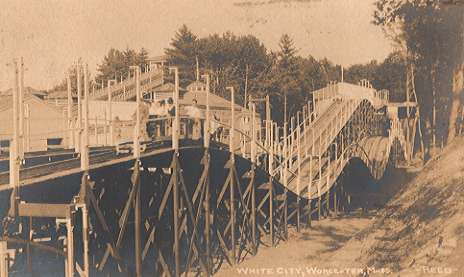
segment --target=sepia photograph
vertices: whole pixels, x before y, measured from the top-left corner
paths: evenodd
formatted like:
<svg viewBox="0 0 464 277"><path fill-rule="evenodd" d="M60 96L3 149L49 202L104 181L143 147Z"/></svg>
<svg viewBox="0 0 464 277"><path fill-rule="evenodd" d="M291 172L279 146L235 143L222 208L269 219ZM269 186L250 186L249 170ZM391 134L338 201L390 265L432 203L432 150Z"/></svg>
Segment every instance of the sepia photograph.
<svg viewBox="0 0 464 277"><path fill-rule="evenodd" d="M34 277L261 276L293 277L312 276L394 277L439 276L464 277L464 0L39 0L0 0L0 277Z"/></svg>

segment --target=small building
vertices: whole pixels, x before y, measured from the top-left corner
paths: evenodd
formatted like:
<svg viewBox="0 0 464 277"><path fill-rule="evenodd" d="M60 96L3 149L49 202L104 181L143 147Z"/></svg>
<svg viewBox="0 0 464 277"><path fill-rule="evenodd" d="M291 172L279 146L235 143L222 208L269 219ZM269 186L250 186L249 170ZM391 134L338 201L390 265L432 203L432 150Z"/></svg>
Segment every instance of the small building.
<svg viewBox="0 0 464 277"><path fill-rule="evenodd" d="M159 55L161 56L156 56L150 57L147 59L147 63L153 68L158 68L163 67L168 64L167 63L168 57L165 55Z"/></svg>
<svg viewBox="0 0 464 277"><path fill-rule="evenodd" d="M24 97L24 119L23 123L24 145L25 152L32 151L40 151L63 146L65 145L66 131L66 116L63 110L55 106L48 104L47 102L32 94L26 94ZM10 94L6 96L0 96L0 120L2 121L0 125L0 146L3 152L9 148L10 142L13 136L13 98Z"/></svg>

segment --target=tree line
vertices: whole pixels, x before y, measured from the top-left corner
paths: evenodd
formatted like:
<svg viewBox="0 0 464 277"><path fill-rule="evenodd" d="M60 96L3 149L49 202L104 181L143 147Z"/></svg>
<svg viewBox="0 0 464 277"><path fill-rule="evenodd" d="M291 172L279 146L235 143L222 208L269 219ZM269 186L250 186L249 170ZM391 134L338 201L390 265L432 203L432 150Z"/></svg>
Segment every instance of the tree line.
<svg viewBox="0 0 464 277"><path fill-rule="evenodd" d="M225 86L234 86L238 92L238 102L244 104L246 94L256 97L270 96L273 120L282 123L285 117L285 113L289 115L294 114L311 97L310 92L326 86L330 81L341 81L341 66L335 64L326 58L318 60L310 55L303 57L298 53L291 37L285 33L280 39L278 51L270 51L259 39L252 35L237 36L229 31L221 35L215 34L199 38L184 24L176 33L171 41L170 47L165 50L169 63L180 67L181 85L185 86L196 79L197 64L202 72L208 72L212 77L212 88L214 92L227 98ZM356 83L363 79L369 79L375 87L391 90L392 98L400 100L403 93L405 64L399 53L394 52L383 62L372 61L367 64L360 64L351 66L345 69L345 81Z"/></svg>
<svg viewBox="0 0 464 277"><path fill-rule="evenodd" d="M443 1L416 0L412 1L390 0L377 0L373 23L381 26L402 51L403 57L415 72L415 86L421 114L421 125L425 131L425 144L429 150L445 144L453 139L462 129L462 121L464 114L462 107L463 91L464 51L464 5L447 4Z"/></svg>

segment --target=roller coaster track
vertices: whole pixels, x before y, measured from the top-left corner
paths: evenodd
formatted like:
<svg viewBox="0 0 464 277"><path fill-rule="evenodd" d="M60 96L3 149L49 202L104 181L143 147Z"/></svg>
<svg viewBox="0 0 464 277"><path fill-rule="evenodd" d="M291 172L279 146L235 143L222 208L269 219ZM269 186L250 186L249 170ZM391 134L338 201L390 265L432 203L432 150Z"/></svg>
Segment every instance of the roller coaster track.
<svg viewBox="0 0 464 277"><path fill-rule="evenodd" d="M131 153L120 153L113 147L93 148L89 155L89 167L83 169L80 162L81 157L70 150L51 153L28 153L19 174L20 180L16 193L22 201L15 201L8 171L0 171L0 211L2 238L0 242L0 269L7 269L13 277L29 271L70 276L140 276L144 275L177 276L188 273L208 276L214 274L224 262L233 266L248 256L253 255L264 245L276 245L279 241L288 239L288 226L310 226L312 221L330 213L337 214L347 204L341 176L347 165L354 159L362 160L374 179L380 179L385 171L394 145L406 146L399 121L379 111L388 104L388 96L366 86L356 86L343 83L333 85L313 93L313 100L290 120L290 126L279 127L272 122L264 122L263 137L258 136L261 125L252 120L246 131L217 121L227 131L206 145L206 137L196 139L186 128L179 136L179 147L175 149L171 134L167 133L144 143L144 150L138 158ZM154 126L171 126L176 118L166 118L153 120ZM198 119L178 116L182 127L198 123ZM104 99L105 95L104 91L93 94L94 99ZM113 87L115 95L120 95L121 87ZM250 118L255 118L254 109L249 109ZM126 124L130 131L135 124ZM127 93L122 99L132 98Z"/></svg>

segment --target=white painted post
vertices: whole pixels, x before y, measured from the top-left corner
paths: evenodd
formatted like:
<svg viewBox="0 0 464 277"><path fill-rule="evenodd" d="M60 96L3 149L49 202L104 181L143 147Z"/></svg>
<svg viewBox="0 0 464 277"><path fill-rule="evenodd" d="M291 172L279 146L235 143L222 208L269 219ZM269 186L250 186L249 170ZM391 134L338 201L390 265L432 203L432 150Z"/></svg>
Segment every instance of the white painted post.
<svg viewBox="0 0 464 277"><path fill-rule="evenodd" d="M21 57L20 64L20 73L19 94L18 100L19 104L18 107L19 121L19 139L18 144L19 158L22 161L24 158L24 66L23 57Z"/></svg>
<svg viewBox="0 0 464 277"><path fill-rule="evenodd" d="M75 146L75 150L78 154L79 153L81 152L82 144L82 104L81 77L81 67L80 60L79 60L76 66L77 84L77 91L78 105L77 126L77 141Z"/></svg>
<svg viewBox="0 0 464 277"><path fill-rule="evenodd" d="M8 277L8 266L9 268L8 258L7 241L1 240L0 243L0 277Z"/></svg>
<svg viewBox="0 0 464 277"><path fill-rule="evenodd" d="M82 143L81 152L81 169L85 171L89 169L89 84L88 79L89 75L87 63L84 68L84 103L83 107L84 127L83 134L81 139Z"/></svg>
<svg viewBox="0 0 464 277"><path fill-rule="evenodd" d="M26 151L30 151L30 113L30 108L29 104L26 104L25 107L25 128L25 149Z"/></svg>
<svg viewBox="0 0 464 277"><path fill-rule="evenodd" d="M226 89L230 90L231 94L231 122L229 136L230 141L229 144L230 152L233 153L234 153L234 141L235 121L235 96L234 87L227 87ZM234 156L233 154L232 157Z"/></svg>
<svg viewBox="0 0 464 277"><path fill-rule="evenodd" d="M88 228L88 224L89 226L88 217L88 212L86 204L83 204L81 208L82 214L82 231L83 251L83 257L84 269L83 267L84 275L81 277L89 277L89 249Z"/></svg>
<svg viewBox="0 0 464 277"><path fill-rule="evenodd" d="M205 116L204 133L204 146L205 148L209 148L210 142L210 129L211 125L210 112L210 78L209 74L202 75L202 77L206 79L206 92L205 90L206 95L206 112Z"/></svg>
<svg viewBox="0 0 464 277"><path fill-rule="evenodd" d="M174 72L175 78L175 85L174 98L175 114L175 118L172 122L172 146L174 150L178 151L179 147L179 123L180 119L179 100L179 79L178 68L176 67L173 67L169 68L170 72Z"/></svg>
<svg viewBox="0 0 464 277"><path fill-rule="evenodd" d="M273 171L274 157L273 140L273 125L271 121L269 125L270 129L270 139L269 156L269 164L268 166L269 172L271 175Z"/></svg>
<svg viewBox="0 0 464 277"><path fill-rule="evenodd" d="M256 105L250 101L248 105L251 106L252 110L252 133L251 152L251 159L252 163L256 164L256 158L257 154L256 152L257 140L256 136L257 134L255 117L256 115Z"/></svg>
<svg viewBox="0 0 464 277"><path fill-rule="evenodd" d="M74 248L73 231L74 227L72 223L72 219L67 217L66 222L67 236L66 240L66 244L67 264L66 268L67 270L67 276L73 277L74 275L75 268L74 259Z"/></svg>
<svg viewBox="0 0 464 277"><path fill-rule="evenodd" d="M114 141L114 129L113 122L112 105L112 101L111 82L116 83L116 80L108 80L107 83L107 107L108 119L107 123L109 130L109 135L110 137L109 142L111 146L114 146L115 142Z"/></svg>
<svg viewBox="0 0 464 277"><path fill-rule="evenodd" d="M16 59L14 63L15 65L15 74L13 96L13 137L10 144L9 150L10 154L9 161L9 167L10 171L9 178L10 185L16 193L19 185L19 173L20 165L19 163L20 161L18 145L19 147L19 120L18 116L19 94L18 65Z"/></svg>
<svg viewBox="0 0 464 277"><path fill-rule="evenodd" d="M70 148L74 147L74 141L73 132L71 128L72 120L72 98L71 83L71 79L70 72L68 69L66 83L67 81L67 117L68 137L68 147Z"/></svg>
<svg viewBox="0 0 464 277"><path fill-rule="evenodd" d="M132 66L129 68L134 69L135 79L135 83L136 105L136 116L135 129L133 141L133 154L134 158L139 159L140 157L140 131L141 125L140 123L141 117L140 104L141 106L140 83L140 68L137 66ZM177 114L177 109L176 112Z"/></svg>

